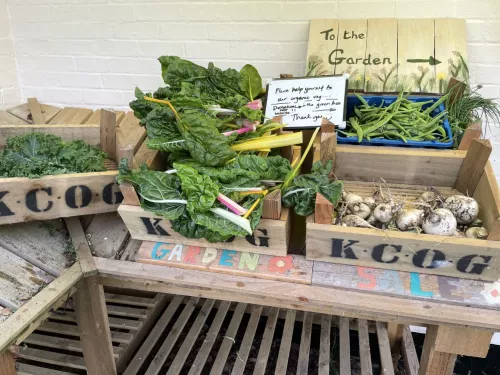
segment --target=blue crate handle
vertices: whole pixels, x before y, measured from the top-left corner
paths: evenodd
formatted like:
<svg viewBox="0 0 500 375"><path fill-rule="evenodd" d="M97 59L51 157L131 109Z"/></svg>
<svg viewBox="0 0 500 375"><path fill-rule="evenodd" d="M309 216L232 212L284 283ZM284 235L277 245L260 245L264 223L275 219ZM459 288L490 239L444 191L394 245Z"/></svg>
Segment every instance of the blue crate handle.
<svg viewBox="0 0 500 375"><path fill-rule="evenodd" d="M445 142L431 141L414 141L408 140L406 144L403 140L395 140L379 138L373 138L370 140L364 139L359 143L357 137L347 137L337 132L337 142L341 144L381 145L392 146L420 147L439 148L451 148L453 145L452 131L449 123L447 115L444 118L443 125L449 141ZM398 96L384 96L370 95L362 97L368 102L369 105L380 105L384 99L384 107L390 104L396 100ZM347 120L354 115L354 107L360 105L361 101L354 95L348 95L347 102ZM409 96L408 99L414 102L419 102L432 100L435 102L440 98L432 96L423 96L413 97ZM443 103L431 113L435 116L444 111L445 111L445 107ZM423 110L433 104L431 102L427 105L423 106Z"/></svg>

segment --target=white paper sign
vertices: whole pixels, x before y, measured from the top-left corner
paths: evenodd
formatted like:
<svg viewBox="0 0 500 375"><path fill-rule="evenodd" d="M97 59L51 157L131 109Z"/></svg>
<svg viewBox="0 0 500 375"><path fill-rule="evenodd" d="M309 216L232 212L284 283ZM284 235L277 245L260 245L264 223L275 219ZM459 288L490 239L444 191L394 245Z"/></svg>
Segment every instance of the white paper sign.
<svg viewBox="0 0 500 375"><path fill-rule="evenodd" d="M276 116L283 116L283 123L287 124L287 127L296 128L315 127L320 126L323 118L325 118L340 128L344 129L346 125L344 117L347 91L347 80L345 76L328 76L323 77L288 79L283 79L271 81L268 87L268 93L265 114L266 118L272 118Z"/></svg>

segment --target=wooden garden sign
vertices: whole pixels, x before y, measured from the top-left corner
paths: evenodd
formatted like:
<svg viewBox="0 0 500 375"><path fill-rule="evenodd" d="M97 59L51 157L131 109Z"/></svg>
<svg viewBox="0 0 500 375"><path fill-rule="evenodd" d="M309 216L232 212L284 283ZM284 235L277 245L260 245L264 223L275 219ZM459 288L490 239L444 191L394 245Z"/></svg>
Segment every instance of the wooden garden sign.
<svg viewBox="0 0 500 375"><path fill-rule="evenodd" d="M467 56L466 28L465 19L379 19L357 20L317 19L311 21L306 66L306 76L314 76L350 73L349 89L364 90L368 92L392 92L402 90L416 92L443 93L450 78L468 79Z"/></svg>

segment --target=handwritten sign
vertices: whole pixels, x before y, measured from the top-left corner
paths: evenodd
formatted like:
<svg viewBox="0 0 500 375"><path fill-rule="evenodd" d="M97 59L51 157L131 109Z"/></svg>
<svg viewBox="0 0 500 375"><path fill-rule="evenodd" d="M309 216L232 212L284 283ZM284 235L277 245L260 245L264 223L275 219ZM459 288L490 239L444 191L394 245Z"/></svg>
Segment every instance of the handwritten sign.
<svg viewBox="0 0 500 375"><path fill-rule="evenodd" d="M324 77L291 79L283 79L271 81L268 88L268 94L265 114L267 118L272 118L276 116L283 116L283 122L290 128L307 128L320 126L323 118L328 120L339 127L345 129L345 107L347 91L347 78L344 76L328 76Z"/></svg>

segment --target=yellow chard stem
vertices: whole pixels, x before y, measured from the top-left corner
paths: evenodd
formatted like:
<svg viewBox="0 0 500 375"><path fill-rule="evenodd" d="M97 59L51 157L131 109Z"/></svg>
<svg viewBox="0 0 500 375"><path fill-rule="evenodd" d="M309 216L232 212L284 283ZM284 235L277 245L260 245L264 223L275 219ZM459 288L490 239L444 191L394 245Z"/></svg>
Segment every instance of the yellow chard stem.
<svg viewBox="0 0 500 375"><path fill-rule="evenodd" d="M251 214L256 208L260 202L262 198L263 197L267 194L267 190L263 192L262 197L258 198L252 205L248 210L243 216L243 218L248 219L248 218Z"/></svg>
<svg viewBox="0 0 500 375"><path fill-rule="evenodd" d="M146 96L144 96L144 100L161 104L165 104L169 106L169 107L172 111L177 119L181 119L180 118L177 112L173 106L170 101L162 100Z"/></svg>

